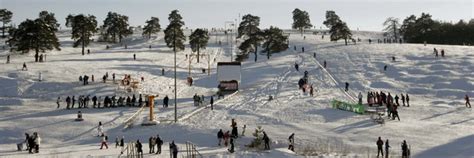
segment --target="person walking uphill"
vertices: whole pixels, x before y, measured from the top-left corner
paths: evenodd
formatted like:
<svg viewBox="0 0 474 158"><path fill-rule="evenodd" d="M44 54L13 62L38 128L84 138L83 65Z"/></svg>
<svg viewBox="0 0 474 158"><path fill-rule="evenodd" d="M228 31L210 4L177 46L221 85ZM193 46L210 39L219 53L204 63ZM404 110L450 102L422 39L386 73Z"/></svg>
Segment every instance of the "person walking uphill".
<svg viewBox="0 0 474 158"><path fill-rule="evenodd" d="M379 137L376 143L378 151L377 152L377 156L378 158L380 153L382 156L383 157L384 156L383 149L384 142L383 141L381 138L382 137Z"/></svg>
<svg viewBox="0 0 474 158"><path fill-rule="evenodd" d="M289 143L289 145L288 149L294 152L294 133L292 133L289 137L288 139Z"/></svg>

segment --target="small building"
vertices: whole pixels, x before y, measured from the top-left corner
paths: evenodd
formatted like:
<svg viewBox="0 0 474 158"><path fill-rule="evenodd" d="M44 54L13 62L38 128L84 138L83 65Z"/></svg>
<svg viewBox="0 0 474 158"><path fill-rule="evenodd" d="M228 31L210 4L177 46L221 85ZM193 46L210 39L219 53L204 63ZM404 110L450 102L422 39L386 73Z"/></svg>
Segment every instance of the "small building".
<svg viewBox="0 0 474 158"><path fill-rule="evenodd" d="M217 73L218 87L220 92L228 92L237 91L241 82L241 63L239 62L218 62L217 67Z"/></svg>

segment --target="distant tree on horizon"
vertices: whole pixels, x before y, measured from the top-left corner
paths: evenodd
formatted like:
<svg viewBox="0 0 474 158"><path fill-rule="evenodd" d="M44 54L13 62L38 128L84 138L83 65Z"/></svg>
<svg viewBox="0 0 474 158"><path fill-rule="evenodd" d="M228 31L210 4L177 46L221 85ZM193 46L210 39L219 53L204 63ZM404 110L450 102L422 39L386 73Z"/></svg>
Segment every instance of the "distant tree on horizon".
<svg viewBox="0 0 474 158"><path fill-rule="evenodd" d="M151 19L146 21L146 25L143 27L143 31L142 35L148 37L148 39L150 39L152 34L159 33L157 32L161 31L161 27L159 23L159 18L155 17L151 17Z"/></svg>
<svg viewBox="0 0 474 158"><path fill-rule="evenodd" d="M296 8L292 13L293 13L293 22L292 27L293 29L297 29L300 31L301 35L303 35L304 29L308 29L312 27L313 26L310 21L310 18L308 12L300 10L301 9Z"/></svg>
<svg viewBox="0 0 474 158"><path fill-rule="evenodd" d="M390 17L386 19L386 20L383 24L384 28L383 30L387 35L387 36L392 38L396 40L398 40L400 35L399 33L400 31L400 25L399 20L398 18Z"/></svg>
<svg viewBox="0 0 474 158"><path fill-rule="evenodd" d="M82 55L86 54L84 53L85 47L89 45L89 44L92 40L92 36L97 32L97 21L95 16L91 15L86 16L82 14L77 15L75 16L71 14L67 16L66 21L66 26L72 28L72 30L71 34L72 34L71 38L75 40L73 47L76 47L80 45L82 46Z"/></svg>
<svg viewBox="0 0 474 158"><path fill-rule="evenodd" d="M267 59L270 59L271 54L276 52L280 52L285 50L288 48L288 44L287 42L288 38L289 37L284 35L283 30L282 30L277 27L275 27L271 26L269 29L265 29L263 32L263 35L264 41L262 45L262 47L265 49L262 51L267 52Z"/></svg>
<svg viewBox="0 0 474 158"><path fill-rule="evenodd" d="M3 38L7 37L5 35L5 31L6 33L7 28L11 28L7 26L6 25L11 22L11 17L12 19L13 14L12 12L6 9L0 9L0 20L2 23L2 28L1 26L2 34L2 38Z"/></svg>
<svg viewBox="0 0 474 158"><path fill-rule="evenodd" d="M39 62L38 61L39 52L44 52L47 50L54 50L52 49L60 50L60 44L55 34L56 29L51 21L48 21L41 17L34 20L28 19L22 22L17 28L10 31L11 36L8 42L12 47L11 50L14 51L18 51L22 53L27 53L31 50L35 50L35 62Z"/></svg>
<svg viewBox="0 0 474 158"><path fill-rule="evenodd" d="M189 37L190 41L190 46L193 52L197 52L197 63L199 63L200 55L200 51L201 49L205 49L208 43L209 39L208 31L199 28L195 30L194 31Z"/></svg>
<svg viewBox="0 0 474 158"><path fill-rule="evenodd" d="M336 41L342 39L344 39L346 45L348 44L348 40L351 39L352 39L352 34L346 23L341 20L337 14L333 11L327 11L326 14L326 20L322 23L325 25L329 28L331 29L329 30L330 36L330 40L332 41Z"/></svg>

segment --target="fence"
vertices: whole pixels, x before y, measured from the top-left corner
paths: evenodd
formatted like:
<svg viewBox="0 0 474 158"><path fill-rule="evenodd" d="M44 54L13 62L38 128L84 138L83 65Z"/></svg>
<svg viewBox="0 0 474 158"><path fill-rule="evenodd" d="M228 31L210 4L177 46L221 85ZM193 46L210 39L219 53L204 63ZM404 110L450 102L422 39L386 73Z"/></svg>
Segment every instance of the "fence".
<svg viewBox="0 0 474 158"><path fill-rule="evenodd" d="M136 149L135 144L134 142L129 142L131 143L127 143L126 147L122 149L120 155L118 157L120 158L124 153L124 152L126 153L126 157L129 158L138 158L139 156L139 155Z"/></svg>
<svg viewBox="0 0 474 158"><path fill-rule="evenodd" d="M198 151L196 148L196 145L191 142L187 141L186 144L186 156L184 157L189 158L196 158L198 156L202 158L203 157Z"/></svg>

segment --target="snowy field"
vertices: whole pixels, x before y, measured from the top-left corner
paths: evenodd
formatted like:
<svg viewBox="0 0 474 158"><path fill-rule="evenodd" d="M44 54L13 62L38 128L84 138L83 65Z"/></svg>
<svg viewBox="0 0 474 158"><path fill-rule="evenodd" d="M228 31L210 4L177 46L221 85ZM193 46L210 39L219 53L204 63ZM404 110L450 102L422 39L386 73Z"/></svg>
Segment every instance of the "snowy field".
<svg viewBox="0 0 474 158"><path fill-rule="evenodd" d="M110 49L105 49L106 43L94 43L90 46L91 54L82 56L79 48L73 48L69 31L60 31L61 51L47 52L47 62L34 63L33 53L25 55L12 55L10 64L5 64L7 51L0 50L0 157L118 157L120 152L113 142L115 138L125 136L126 142L140 140L144 145L145 157L156 157L148 153L148 137L159 134L164 141L164 153L158 157L169 157L167 144L174 140L182 151L187 140L196 144L200 153L205 157L299 157L306 153L315 152L326 157L373 157L377 154L375 142L379 136L391 140L391 154L401 156L401 141L407 140L413 156L429 158L440 157L474 157L474 115L470 109L464 107L463 95L474 96L474 48L466 46L404 44L370 44L365 40L380 38L381 32L354 32L354 36L364 40L354 45L345 46L343 41L329 42L328 36L321 40L321 35L305 34L306 38L298 34L290 34L290 50L272 55L268 61L265 54L259 54L257 63L252 52L242 64L242 84L238 93L217 103L212 111L208 108L197 108L192 105L193 94L205 95L207 99L217 91L216 66L218 61L230 61L230 50L222 33L217 38L212 33L208 48L202 53L211 54L211 75L201 72L201 68L207 68L208 61L207 56L202 57L200 64L193 58L191 74L195 82L193 86L187 86L188 64L185 54L191 54L190 48L177 53L178 99L178 123L171 123L174 118L173 104L168 108L162 108L161 103L165 95L170 96L170 103L174 103L173 52L164 44L163 33L149 40L143 39L138 32L125 40L126 48L118 44L109 44ZM159 95L155 112L157 118L161 123L155 126L139 126L147 118L148 110L140 114L133 127L125 129L123 122L135 113L139 108L124 107L99 109L81 109L85 120L81 122L74 121L78 110L66 110L64 99L60 109L56 108L56 98L74 95L121 96L130 96L134 94L148 94ZM399 107L400 121L387 120L384 125L374 123L369 116L333 109L329 103L334 99L353 101L359 92L365 95L370 91L378 90L395 94L406 93L410 94L410 107ZM245 137L236 140L236 152L230 155L226 148L217 146L216 134L219 129L229 130L232 117L236 119L241 133L243 124L247 125ZM119 80L127 73L138 80L142 75L145 79L135 92L128 92L122 87L109 81L102 83L100 78L107 72L116 74ZM255 151L244 147L254 138L251 134L257 126L262 126L272 140L272 151ZM25 132L38 132L42 138L40 153L32 155L16 151L16 143L23 141ZM302 93L296 84L306 70L310 73L310 82L316 90L314 98ZM96 130L99 120L104 124L105 131L109 138L109 150L99 150L100 142ZM287 150L287 137L295 132L296 154ZM78 81L80 75L95 75L95 82L85 86ZM432 52L433 48L444 49L448 56L435 58ZM350 82L349 93L343 91L344 82ZM27 62L28 71L21 71L22 62ZM327 62L327 71L320 68L323 61ZM300 71L296 71L293 66L295 62L300 64ZM41 71L45 80L38 82L38 75ZM217 45L216 40L222 40L223 46ZM391 56L396 56L396 62L391 61ZM165 69L165 76L161 75L161 69ZM387 71L383 71L384 64L388 66ZM301 47L305 47L305 53L301 52ZM270 95L276 99L268 101ZM133 60L134 53L138 59ZM186 154L181 152L180 157Z"/></svg>

